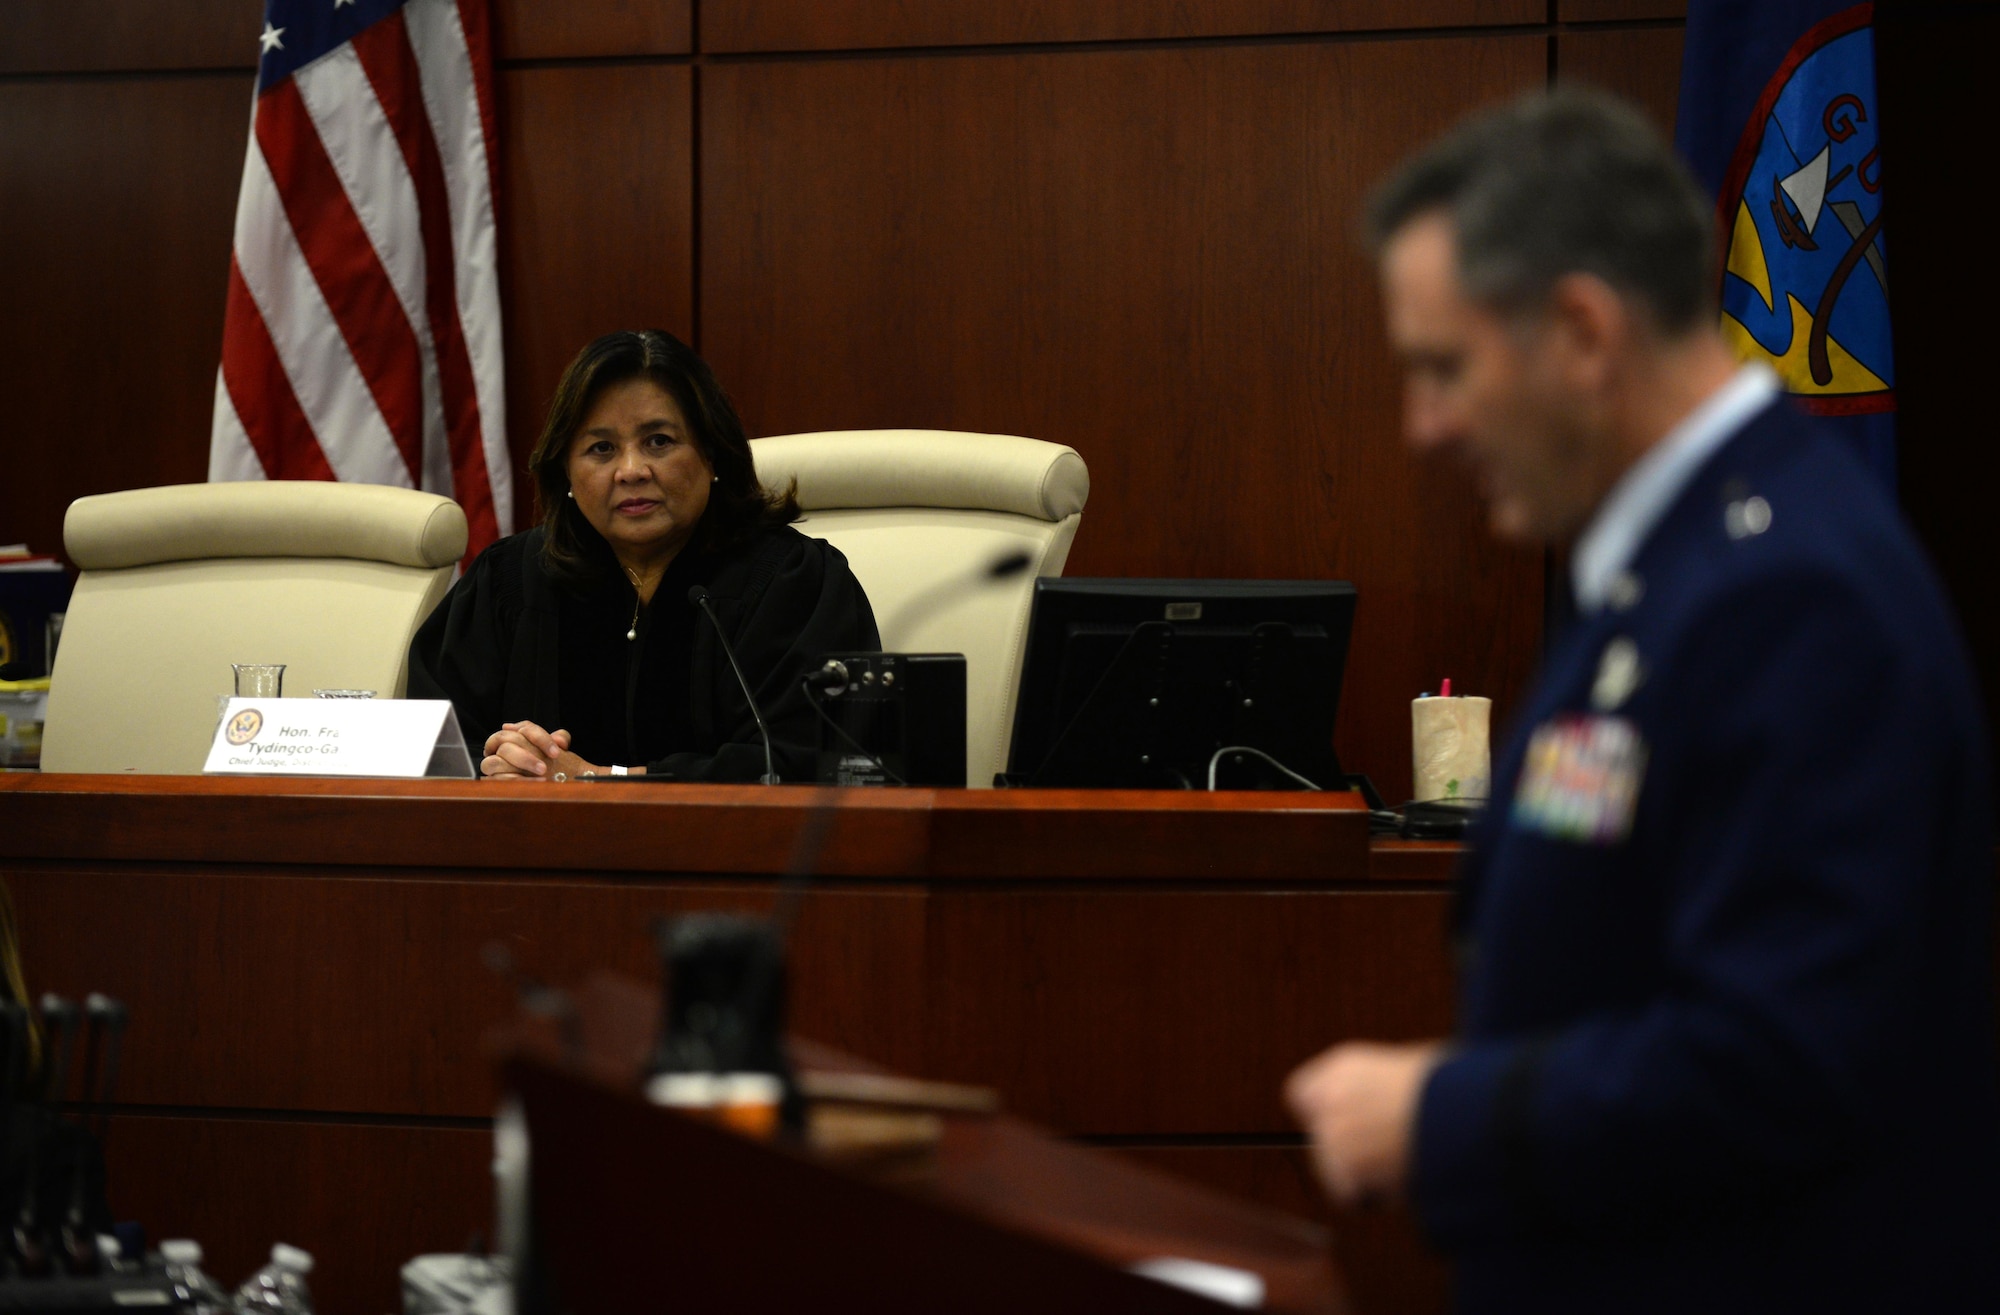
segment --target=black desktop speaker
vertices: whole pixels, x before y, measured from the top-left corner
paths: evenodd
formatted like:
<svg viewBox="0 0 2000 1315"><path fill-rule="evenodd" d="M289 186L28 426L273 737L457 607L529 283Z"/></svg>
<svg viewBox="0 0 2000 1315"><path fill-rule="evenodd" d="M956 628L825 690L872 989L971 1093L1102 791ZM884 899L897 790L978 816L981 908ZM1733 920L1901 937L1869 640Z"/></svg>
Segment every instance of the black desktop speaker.
<svg viewBox="0 0 2000 1315"><path fill-rule="evenodd" d="M810 682L818 686L815 696L827 716L820 724L818 779L823 783L846 785L886 785L898 778L910 785L962 787L966 784L966 664L963 654L829 653Z"/></svg>

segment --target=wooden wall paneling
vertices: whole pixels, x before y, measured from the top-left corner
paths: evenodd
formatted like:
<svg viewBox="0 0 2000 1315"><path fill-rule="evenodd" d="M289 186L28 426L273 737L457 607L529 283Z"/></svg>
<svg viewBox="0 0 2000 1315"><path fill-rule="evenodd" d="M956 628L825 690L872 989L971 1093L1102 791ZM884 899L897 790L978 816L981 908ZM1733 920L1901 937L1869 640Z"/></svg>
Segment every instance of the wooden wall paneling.
<svg viewBox="0 0 2000 1315"><path fill-rule="evenodd" d="M1351 0L1332 6L1321 0L1214 0L1200 5L1163 4L1156 0L1021 0L1001 5L982 0L706 0L700 11L701 45L705 52L807 50L1182 38L1537 23L1546 17L1545 0Z"/></svg>
<svg viewBox="0 0 2000 1315"><path fill-rule="evenodd" d="M1026 889L948 891L836 886L810 895L799 918L792 969L794 1027L802 1034L902 1070L997 1084L1026 1115L1074 1132L1281 1132L1290 1128L1276 1097L1282 1077L1307 1054L1344 1037L1413 1038L1445 1034L1450 1022L1445 893L1431 888L1390 892ZM119 871L8 866L34 989L79 996L97 989L127 1001L134 1015L121 1094L135 1104L464 1117L487 1114L495 1097L479 1038L512 1009L505 985L480 964L482 946L499 940L542 980L574 982L599 967L656 979L649 925L661 913L769 907L768 883L424 880L286 875L213 875L137 867Z"/></svg>
<svg viewBox="0 0 2000 1315"><path fill-rule="evenodd" d="M692 45L692 0L563 0L562 4L542 0L494 0L497 56L504 60L641 56L686 53Z"/></svg>
<svg viewBox="0 0 2000 1315"><path fill-rule="evenodd" d="M649 981L659 976L649 928L662 913L769 908L770 883L601 883L582 879L506 882L413 880L285 874L219 875L161 868L51 870L7 865L0 872L15 899L32 988L76 996L98 989L127 1002L132 1015L120 1099L144 1105L473 1117L490 1115L497 1092L481 1038L515 1009L507 987L481 963L482 947L497 940L543 981L573 982L607 967ZM801 911L792 963L794 1025L803 1033L905 1071L924 1071L918 1004L925 999L921 892L890 890L815 891Z"/></svg>
<svg viewBox="0 0 2000 1315"><path fill-rule="evenodd" d="M1398 445L1398 389L1381 330L1372 272L1352 237L1364 191L1397 160L1473 108L1546 81L1545 37L1487 36L1454 39L722 64L702 72L702 348L758 433L912 425L1017 433L1075 445L1091 466L1093 491L1067 572L1072 575L1351 578L1361 605L1336 743L1351 770L1367 771L1395 799L1409 790L1408 699L1443 676L1506 703L1527 678L1539 644L1541 555L1492 547L1474 491L1458 473L1414 464Z"/></svg>
<svg viewBox="0 0 2000 1315"><path fill-rule="evenodd" d="M1684 18L1687 11L1687 0L1554 0L1556 17L1559 22L1605 22Z"/></svg>
<svg viewBox="0 0 2000 1315"><path fill-rule="evenodd" d="M1414 1218L1405 1209L1373 1207L1363 1210L1335 1209L1313 1176L1304 1145L1117 1144L1116 1150L1157 1169L1288 1214L1323 1224L1330 1232L1335 1263L1347 1285L1354 1309L1372 1315L1439 1315L1450 1308L1447 1264L1423 1239Z"/></svg>
<svg viewBox="0 0 2000 1315"><path fill-rule="evenodd" d="M1677 111L1684 29L1680 27L1624 28L1560 32L1556 38L1556 71L1558 80L1589 83L1628 98L1640 106L1671 141Z"/></svg>
<svg viewBox="0 0 2000 1315"><path fill-rule="evenodd" d="M1003 890L939 892L929 906L928 1049L934 1076L995 1085L1017 1112L1071 1134L1283 1134L1295 1130L1279 1099L1283 1079L1301 1060L1342 1039L1400 1040L1442 1036L1450 1031L1452 1013L1445 892Z"/></svg>
<svg viewBox="0 0 2000 1315"><path fill-rule="evenodd" d="M400 1267L418 1254L463 1251L476 1232L493 1242L492 1137L490 1129L121 1114L112 1121L107 1144L109 1198L116 1218L141 1222L151 1246L164 1238L189 1237L203 1243L205 1270L231 1290L264 1263L275 1241L302 1246L316 1257L309 1283L321 1315L376 1315L401 1309Z"/></svg>
<svg viewBox="0 0 2000 1315"><path fill-rule="evenodd" d="M0 73L237 68L249 74L257 62L262 5L251 0L6 0L0 24Z"/></svg>
<svg viewBox="0 0 2000 1315"><path fill-rule="evenodd" d="M0 286L6 290L0 322L0 395L8 398L0 434L6 465L0 484L0 543L24 540L38 551L60 552L62 520L69 502L86 494L205 479L234 215L254 86L247 73L152 80L26 81L0 84Z"/></svg>
<svg viewBox="0 0 2000 1315"><path fill-rule="evenodd" d="M1446 884L1456 879L1463 851L1459 843L1443 841L1411 841L1385 838L1371 842L1369 870L1371 879L1379 881L1426 881Z"/></svg>
<svg viewBox="0 0 2000 1315"><path fill-rule="evenodd" d="M525 468L562 370L586 342L614 329L663 328L687 340L693 333L692 70L683 64L519 68L504 71L500 79L502 152L500 234L508 393L509 446L517 458L516 529L533 523L533 486Z"/></svg>

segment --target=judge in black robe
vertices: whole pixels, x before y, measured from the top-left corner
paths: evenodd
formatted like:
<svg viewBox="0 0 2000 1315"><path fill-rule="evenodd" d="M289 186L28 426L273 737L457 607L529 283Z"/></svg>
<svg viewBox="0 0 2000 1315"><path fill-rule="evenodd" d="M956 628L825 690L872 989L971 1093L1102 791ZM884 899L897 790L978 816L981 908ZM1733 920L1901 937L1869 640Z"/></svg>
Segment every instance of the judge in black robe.
<svg viewBox="0 0 2000 1315"><path fill-rule="evenodd" d="M773 494L758 483L741 426L703 362L667 334L649 332L612 334L586 348L566 373L532 462L545 514L542 524L486 549L418 632L410 653L409 696L450 699L485 775L550 780L628 773L677 780L756 780L765 770L763 739L716 631L725 633L769 727L774 766L781 781L813 779L817 718L799 683L823 652L877 650L879 641L869 601L839 551L790 527L799 512L790 491ZM695 588L706 589L716 625L689 598Z"/></svg>

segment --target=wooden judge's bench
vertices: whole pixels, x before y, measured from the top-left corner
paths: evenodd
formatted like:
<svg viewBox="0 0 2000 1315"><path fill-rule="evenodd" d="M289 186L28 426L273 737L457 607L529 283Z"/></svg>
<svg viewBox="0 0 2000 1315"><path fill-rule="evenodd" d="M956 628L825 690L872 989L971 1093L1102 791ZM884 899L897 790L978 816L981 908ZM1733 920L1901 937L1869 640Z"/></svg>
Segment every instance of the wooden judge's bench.
<svg viewBox="0 0 2000 1315"><path fill-rule="evenodd" d="M0 777L0 873L15 901L31 990L117 995L133 1012L108 1152L114 1210L161 1236L201 1239L215 1273L233 1284L279 1239L309 1248L322 1315L398 1310L397 1270L413 1254L461 1249L492 1222L490 1121L500 1089L485 1037L516 1012L512 989L482 964L482 947L497 940L535 978L566 986L603 969L656 981L653 920L689 910L766 910L808 831L824 838L791 943L791 1025L796 1032L898 1072L996 1087L1010 1113L1240 1197L1325 1222L1357 1311L1440 1309L1444 1275L1401 1214L1328 1212L1278 1090L1295 1063L1340 1038L1412 1039L1448 1031L1450 846L1371 840L1360 799L1352 795L883 790L581 783L560 786L15 775Z"/></svg>

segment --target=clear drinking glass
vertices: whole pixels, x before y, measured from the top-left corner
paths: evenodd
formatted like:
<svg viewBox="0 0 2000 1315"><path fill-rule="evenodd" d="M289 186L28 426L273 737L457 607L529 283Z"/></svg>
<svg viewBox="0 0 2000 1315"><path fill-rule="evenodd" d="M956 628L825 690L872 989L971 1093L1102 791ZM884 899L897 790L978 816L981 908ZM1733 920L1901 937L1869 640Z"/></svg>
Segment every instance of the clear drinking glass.
<svg viewBox="0 0 2000 1315"><path fill-rule="evenodd" d="M313 693L316 698L327 699L372 699L377 695L375 690L360 689L315 688Z"/></svg>
<svg viewBox="0 0 2000 1315"><path fill-rule="evenodd" d="M235 693L237 697L282 698L282 679L286 664L231 664L235 677Z"/></svg>

